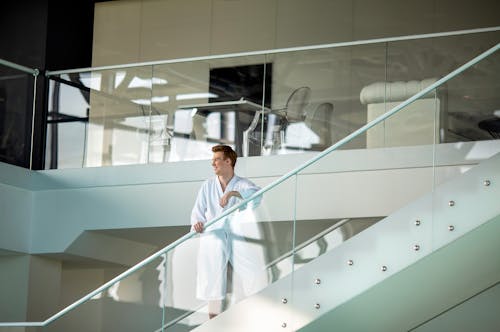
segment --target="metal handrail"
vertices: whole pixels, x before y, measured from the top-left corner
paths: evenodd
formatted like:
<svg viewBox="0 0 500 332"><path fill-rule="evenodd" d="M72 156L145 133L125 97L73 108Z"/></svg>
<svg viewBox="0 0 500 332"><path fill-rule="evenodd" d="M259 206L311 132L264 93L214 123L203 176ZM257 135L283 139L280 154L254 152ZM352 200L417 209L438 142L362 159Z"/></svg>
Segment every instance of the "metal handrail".
<svg viewBox="0 0 500 332"><path fill-rule="evenodd" d="M17 70L34 75L35 76L39 75L40 71L39 70L35 68L31 68L26 66L20 65L10 61L2 59L0 59L0 64Z"/></svg>
<svg viewBox="0 0 500 332"><path fill-rule="evenodd" d="M20 65L13 62L7 61L9 60L0 59L0 64L17 70L34 75L35 76L39 75L39 70L35 68L31 68L26 66Z"/></svg>
<svg viewBox="0 0 500 332"><path fill-rule="evenodd" d="M358 136L364 133L379 123L385 120L400 111L413 102L429 93L443 84L479 62L500 49L500 43L499 43L472 59L414 95L350 134L304 163L285 174L278 179L253 194L236 205L228 209L218 217L208 222L204 227L208 227L225 218L232 213L245 206L252 201L280 184L331 153ZM191 231L172 243L138 263L132 267L75 302L42 322L26 322L0 323L0 327L9 326L44 326L59 318L68 312L110 287L115 283L130 275L167 252L196 235L196 232Z"/></svg>
<svg viewBox="0 0 500 332"><path fill-rule="evenodd" d="M410 35L393 37L379 38L363 40L314 45L266 50L234 53L215 55L183 58L133 63L127 64L102 66L71 69L67 70L47 71L45 74L47 77L57 75L73 73L106 70L121 69L145 66L149 66L207 60L223 59L236 57L240 57L264 55L282 53L342 47L402 41L421 39L436 38L479 33L500 31L500 25L493 27L451 31L434 33Z"/></svg>

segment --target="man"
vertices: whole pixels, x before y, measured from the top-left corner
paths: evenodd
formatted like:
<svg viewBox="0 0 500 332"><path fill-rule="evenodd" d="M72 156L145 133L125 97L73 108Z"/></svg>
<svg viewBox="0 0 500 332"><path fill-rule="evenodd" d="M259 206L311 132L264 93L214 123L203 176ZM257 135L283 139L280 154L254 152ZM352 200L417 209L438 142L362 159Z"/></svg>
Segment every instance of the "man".
<svg viewBox="0 0 500 332"><path fill-rule="evenodd" d="M238 176L234 172L237 156L235 152L229 145L217 145L212 148L213 155L212 164L215 176L205 181L199 191L191 216L192 229L200 234L200 245L198 257L197 298L208 301L209 319L213 318L222 311L223 301L226 295L226 277L228 261L231 261L235 273L241 272L247 279L247 291L254 286L254 277L258 272L258 268L250 251L244 249L244 240L240 238L235 246L236 241L232 236L229 218L225 218L208 227L205 224L221 215L227 209L237 204L243 199L248 198L260 188L249 180ZM234 250L237 248L243 248L242 250Z"/></svg>

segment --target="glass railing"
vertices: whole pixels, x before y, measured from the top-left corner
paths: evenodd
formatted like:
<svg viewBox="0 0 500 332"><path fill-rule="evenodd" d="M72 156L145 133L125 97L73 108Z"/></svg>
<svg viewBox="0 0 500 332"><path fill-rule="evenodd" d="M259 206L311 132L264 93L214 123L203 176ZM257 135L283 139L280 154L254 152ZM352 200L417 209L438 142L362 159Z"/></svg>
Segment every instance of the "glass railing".
<svg viewBox="0 0 500 332"><path fill-rule="evenodd" d="M295 223L295 232L291 222L266 220L262 218L264 213L269 216L269 206L263 207L245 211L242 217L239 211L236 216L231 216L231 223L238 226L230 226L230 244L233 255L227 278L227 293L222 307L223 311L249 296L290 275L293 270L310 262L328 250L332 249L377 222L380 218L331 219L308 222ZM166 330L189 330L207 322L210 305L203 301L195 300L198 280L191 278L190 280L182 279L186 286L170 292L180 305L184 305L184 310L180 311L172 307L163 327ZM172 260L170 267L173 271L183 268L181 263L186 257L190 261L199 259L193 249L202 250L197 244L186 250L176 262ZM199 277L196 273L186 274L177 271L176 277L169 280L178 280L172 290L179 287L180 278L188 276ZM280 187L274 195L280 195L279 190L288 190L291 182ZM186 306L184 301L190 293L193 300L191 305ZM291 294L289 289L281 295L285 298ZM270 201L275 201L278 197L269 197ZM205 241L201 235L199 242ZM178 247L172 255L177 255Z"/></svg>
<svg viewBox="0 0 500 332"><path fill-rule="evenodd" d="M323 150L398 104L497 42L500 32L493 30L474 33L437 34L400 38L393 38L301 48L176 60L133 65L55 72L49 72L51 100L49 104L46 168L96 167L113 165L159 163L210 158L209 147L216 143L230 144L242 156L261 156ZM472 87L453 86L443 87L436 98L441 107L436 142L476 141L491 139L491 133L475 124L483 120L488 105L477 104L472 100L466 101L462 109L455 108L458 96L472 94L476 88ZM387 136L384 127L359 136L344 145L341 149L358 149L393 146L391 135ZM408 145L425 143L414 138L424 136L419 127L406 135ZM429 114L419 114L417 121L428 123Z"/></svg>
<svg viewBox="0 0 500 332"><path fill-rule="evenodd" d="M500 152L500 140L490 139L482 144L464 141L458 143L440 144L443 88L448 95L446 103L455 102L459 113L459 100L471 101L466 107L479 121L494 124L488 129L494 133L500 117L493 117L500 108L499 87L500 43L493 47L420 91L337 142L308 161L284 175L207 224L212 229L201 235L189 233L41 323L40 331L92 330L96 331L125 330L190 330L203 324L247 324L264 329L269 326L298 329L328 310L346 301L387 277L402 270L462 234L500 214L494 200L498 195L496 184L499 180L498 166L479 166L483 173L475 173L477 162ZM361 138L383 144L377 148L335 151ZM216 260L213 251L226 254L232 268ZM208 313L228 311L213 320L208 320ZM207 295L222 299L221 303L206 303ZM480 107L475 114L470 107L488 104L488 109ZM400 131L402 126L415 137L409 138ZM220 247L211 251L203 250L211 245ZM345 219L362 218L355 223ZM0 324L0 330L8 324Z"/></svg>
<svg viewBox="0 0 500 332"><path fill-rule="evenodd" d="M19 65L2 59L0 59L0 161L31 169L32 159L32 151L34 106L38 73L38 70Z"/></svg>

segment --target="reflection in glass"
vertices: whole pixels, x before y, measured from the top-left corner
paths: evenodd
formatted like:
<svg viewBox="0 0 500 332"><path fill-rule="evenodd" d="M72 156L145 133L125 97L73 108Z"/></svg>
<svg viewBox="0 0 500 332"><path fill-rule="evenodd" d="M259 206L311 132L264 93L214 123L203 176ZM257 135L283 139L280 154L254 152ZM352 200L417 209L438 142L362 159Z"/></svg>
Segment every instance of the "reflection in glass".
<svg viewBox="0 0 500 332"><path fill-rule="evenodd" d="M272 105L263 154L286 154L307 151L322 151L366 123L366 112L358 97L362 87L376 80L384 80L385 64L385 45L381 44L374 45L291 52L268 55L268 61L273 61L275 81L272 92ZM365 147L361 136L349 143L348 147Z"/></svg>
<svg viewBox="0 0 500 332"><path fill-rule="evenodd" d="M223 143L232 146L239 156L260 155L260 132L264 124L261 119L262 107L270 103L270 91L265 91L265 81L270 87L272 82L272 64L263 62L263 56L256 56L184 63L180 63L154 66L154 76L169 82L162 86L153 86L153 111L164 116L166 132L170 137L162 146L154 149L163 151L150 153L150 161L158 162L201 159L209 159L210 155L206 154L210 146ZM164 98L164 102L154 102L155 99Z"/></svg>

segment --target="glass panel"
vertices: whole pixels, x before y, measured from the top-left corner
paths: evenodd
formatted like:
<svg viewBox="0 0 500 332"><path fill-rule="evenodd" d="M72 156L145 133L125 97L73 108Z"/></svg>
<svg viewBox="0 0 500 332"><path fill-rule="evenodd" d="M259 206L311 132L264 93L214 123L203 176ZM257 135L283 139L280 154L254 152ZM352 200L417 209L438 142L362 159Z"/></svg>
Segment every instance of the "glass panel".
<svg viewBox="0 0 500 332"><path fill-rule="evenodd" d="M427 44L433 45L433 41L427 40L412 41L387 43L387 63L385 80L373 82L363 88L359 96L367 115L367 122L371 121L396 107L401 103L436 81L444 74L431 65L431 62L424 62L434 55L432 47L429 52ZM395 115L366 132L366 148L394 147L428 145L438 141L438 127L435 127L435 108L445 101L441 98L431 93L407 106L405 111ZM418 53L425 60L415 61Z"/></svg>
<svg viewBox="0 0 500 332"><path fill-rule="evenodd" d="M210 159L208 146L220 142L234 146L240 156L250 156L321 151L438 79L496 42L500 32L485 33L293 52L188 62L64 75L53 80L59 81L59 98L54 98L55 87L51 86L51 99L49 109L51 116L57 111L55 100L59 102L65 121L75 121L76 128L68 128L50 117L47 141L47 167L60 167L99 166L204 159ZM477 111L470 113L465 102L457 106L454 93L462 88L451 86L434 98L441 108L447 107L448 113L441 112L437 141L447 142L490 139L487 132L467 125L469 118L478 119L487 115ZM374 148L394 145L394 139L401 145L424 144L417 137L431 137L422 134L418 125L415 132L405 134L409 141L404 142L398 134L402 127L389 121L382 126L358 137L344 145L341 149ZM426 122L431 114L413 113L411 120ZM77 114L70 112L74 107L79 108ZM432 101L430 97L420 103L425 104ZM75 143L83 139L85 143Z"/></svg>
<svg viewBox="0 0 500 332"><path fill-rule="evenodd" d="M165 259L160 257L112 286L45 327L45 331L120 331L155 331L161 328L163 317L162 304L166 295L164 291L165 283Z"/></svg>
<svg viewBox="0 0 500 332"><path fill-rule="evenodd" d="M76 74L62 75L58 78L52 78L49 82L49 89L47 127L45 165L46 169L83 167L85 158L85 145L90 108L90 92L92 87L88 79L89 73L78 73Z"/></svg>
<svg viewBox="0 0 500 332"><path fill-rule="evenodd" d="M85 143L87 131L87 123L84 121L77 121L71 122L52 123L48 124L47 133L45 169L51 169L76 168L84 166L85 154Z"/></svg>
<svg viewBox="0 0 500 332"><path fill-rule="evenodd" d="M436 173L435 185L434 212L435 226L434 230L436 246L440 246L489 220L498 214L498 179L499 169L498 156L492 157L500 151L500 89L500 53L498 51L449 81L438 89L438 94L447 95L447 104L443 111L448 120L447 143L439 145L436 151L436 163L439 167Z"/></svg>
<svg viewBox="0 0 500 332"><path fill-rule="evenodd" d="M31 134L31 130L33 103L33 94L34 76L0 64L0 161L28 168L30 167Z"/></svg>
<svg viewBox="0 0 500 332"><path fill-rule="evenodd" d="M281 53L268 56L268 62L274 62L272 105L272 113L265 142L266 154L285 154L306 151L321 151L344 137L366 123L366 109L360 102L359 94L364 86L375 81L383 81L385 77L385 44L373 45ZM366 146L363 137L359 137L342 148L358 148Z"/></svg>
<svg viewBox="0 0 500 332"><path fill-rule="evenodd" d="M266 63L264 56L254 56L205 61L189 62L154 66L153 80L162 84L153 84L152 111L149 162L156 162L207 159L211 158L210 146L219 143L231 145L239 156L247 156L260 155L262 131L264 127L262 105L270 105L272 71L273 63ZM264 92L264 80L268 83Z"/></svg>
<svg viewBox="0 0 500 332"><path fill-rule="evenodd" d="M270 325L280 327L282 323L290 320L285 311L275 315L275 311L265 309L283 305L282 298L291 299L291 260L294 226L293 217L294 213L293 206L295 194L295 178L291 178L244 207L234 212L201 234L181 245L168 255L167 270L167 294L166 327L175 330L190 330L207 321L209 312L216 313L227 310L231 313L218 316L217 320L226 326L231 326L236 323L231 317L239 317L237 324L245 324L245 320L257 318L249 313L259 308L259 317L265 330ZM274 287L266 287L272 283L276 283Z"/></svg>
<svg viewBox="0 0 500 332"><path fill-rule="evenodd" d="M298 251L294 259L294 306L305 315L295 318L293 328L298 329L320 315L363 292L378 282L385 276L383 272L395 273L405 268L431 249L430 231L432 227L431 213L432 209L432 200L430 196L433 186L433 146L434 117L429 121L431 142L422 142L410 148L395 138L391 147L336 151L308 167L299 173L297 183L296 248L300 248L301 242L309 245ZM417 110L410 105L394 116L411 118ZM421 124L409 121L405 128L410 131L415 130L410 126ZM432 116L436 109L431 108ZM372 130L379 130L376 125ZM419 227L415 224L419 219Z"/></svg>
<svg viewBox="0 0 500 332"><path fill-rule="evenodd" d="M500 32L487 33L395 42L388 43L387 50L387 75L386 82L375 82L366 87L365 94L369 121L389 110L466 62L497 43ZM421 110L413 113L412 118L385 121L385 126L369 132L367 140L368 147L394 146L394 140L406 145L416 145L432 141L427 129L424 123L428 123L433 116L430 111L433 102L440 110L437 120L439 128L435 142L451 142L469 140L480 140L489 139L487 133L478 128L473 123L480 121L486 115L487 111L477 109L476 100L472 99L463 99L465 89L471 90L461 84L461 80L455 79L439 89L435 96L429 95L410 106ZM416 130L410 133L404 121L418 122L422 125L410 127ZM474 84L481 86L484 82L478 75L475 80L470 80L469 85ZM402 135L406 137L406 141L402 139Z"/></svg>
<svg viewBox="0 0 500 332"><path fill-rule="evenodd" d="M499 117L498 112L495 116L495 111L499 109L498 96L499 87L498 72L498 60L499 56L497 52L473 67L467 70L447 83L444 87L439 88L439 94L446 97L446 108L443 113L443 129L444 142L461 142L485 140L498 139L498 126L493 131L491 125L495 128L495 119ZM475 52L468 57L463 62L470 60L488 48L498 42L499 33L494 43L489 39L478 45L471 45L468 47Z"/></svg>
<svg viewBox="0 0 500 332"><path fill-rule="evenodd" d="M439 109L444 101L441 97L432 92L406 106L406 110L395 114L378 125L368 130L366 137L366 143L368 148L415 146L428 145L439 142L439 127L435 124L439 123ZM389 90L400 83L407 86L402 89L412 92L399 100L391 101L388 98L386 102L366 104L369 121L373 120L396 107L405 100L412 96L436 81L432 79L422 81L413 89L408 87L409 83L401 82L392 83L388 82L386 86Z"/></svg>
<svg viewBox="0 0 500 332"><path fill-rule="evenodd" d="M51 104L48 114L55 117L48 122L59 123L59 132L55 131L54 125L47 138L50 143L51 151L61 151L64 147L69 146L71 151L56 159L70 160L69 167L75 167L82 163L86 167L147 163L151 104L151 90L153 85L158 83L152 81L151 66L88 72L54 78L50 86ZM68 121L77 122L77 127L72 129L61 127L60 123ZM84 139L84 144L75 140L75 136ZM83 157L83 162L77 162L78 155Z"/></svg>
<svg viewBox="0 0 500 332"><path fill-rule="evenodd" d="M96 72L92 73L92 79L100 79L100 91L91 94L91 108L89 120L89 131L87 141L86 166L135 164L147 163L148 151L148 132L150 124L151 100L151 90L153 85L151 72L152 67L142 67Z"/></svg>

